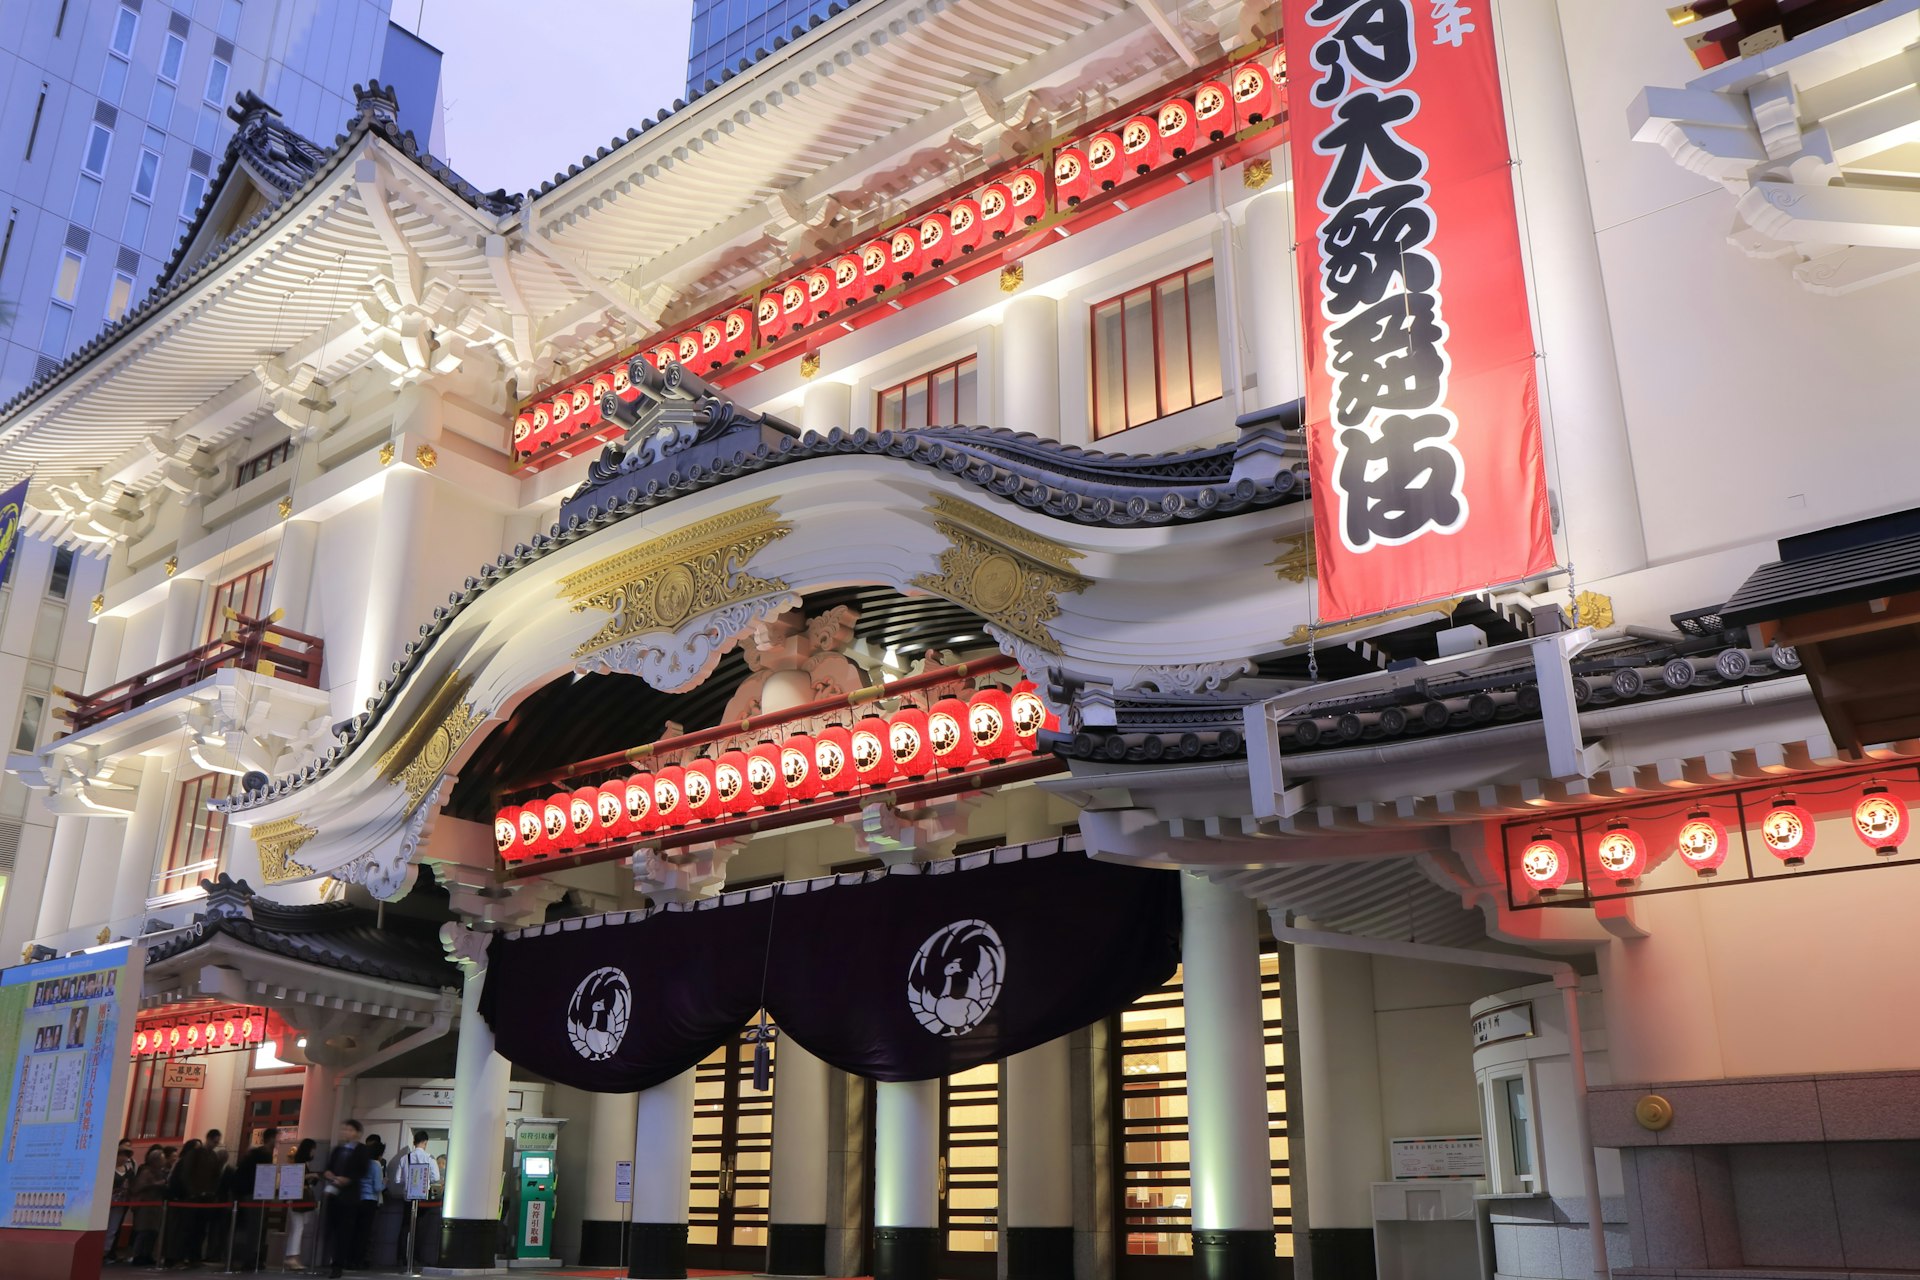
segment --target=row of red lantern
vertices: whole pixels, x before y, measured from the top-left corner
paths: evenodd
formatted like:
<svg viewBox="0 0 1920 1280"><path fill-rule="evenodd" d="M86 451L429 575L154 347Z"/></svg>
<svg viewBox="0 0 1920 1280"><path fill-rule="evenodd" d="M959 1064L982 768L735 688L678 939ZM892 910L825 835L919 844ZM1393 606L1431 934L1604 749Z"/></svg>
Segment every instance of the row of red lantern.
<svg viewBox="0 0 1920 1280"><path fill-rule="evenodd" d="M1853 833L1878 856L1896 855L1911 826L1908 807L1877 781L1864 788L1850 815ZM1788 867L1803 866L1815 847L1815 817L1786 793L1775 796L1759 822L1758 833L1761 845ZM1650 866L1649 842L1622 816L1608 821L1593 850L1599 873L1624 888L1633 886ZM1726 859L1731 845L1726 827L1704 807L1690 811L1675 836L1675 853L1701 878L1714 878ZM1521 850L1520 870L1527 884L1542 895L1557 892L1573 874L1574 860L1566 848L1543 829Z"/></svg>
<svg viewBox="0 0 1920 1280"><path fill-rule="evenodd" d="M631 385L628 364L622 362L546 400L533 404L517 416L513 428L513 450L516 458L524 459L570 439L597 431L603 423L601 407L604 396L612 392L629 401L638 397L639 391Z"/></svg>
<svg viewBox="0 0 1920 1280"><path fill-rule="evenodd" d="M186 1020L136 1024L132 1052L137 1055L165 1054L249 1047L265 1042L266 1015L258 1010L228 1010Z"/></svg>
<svg viewBox="0 0 1920 1280"><path fill-rule="evenodd" d="M559 792L546 799L504 808L496 814L496 848L504 860L514 862L750 813L969 768L974 762L997 763L1033 751L1039 730L1058 726L1029 681L1010 690L991 685L968 698L945 697L928 708L906 705L887 717L872 714L854 723L785 738L603 783Z"/></svg>

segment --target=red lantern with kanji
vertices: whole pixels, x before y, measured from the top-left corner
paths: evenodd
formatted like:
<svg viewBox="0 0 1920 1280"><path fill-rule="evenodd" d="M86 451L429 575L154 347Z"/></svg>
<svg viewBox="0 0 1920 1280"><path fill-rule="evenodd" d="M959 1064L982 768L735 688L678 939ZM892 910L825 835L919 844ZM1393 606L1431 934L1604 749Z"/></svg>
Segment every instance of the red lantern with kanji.
<svg viewBox="0 0 1920 1280"><path fill-rule="evenodd" d="M1624 818L1615 818L1606 825L1595 846L1595 860L1602 871L1613 879L1617 885L1624 887L1633 884L1646 869L1647 859L1645 842Z"/></svg>
<svg viewBox="0 0 1920 1280"><path fill-rule="evenodd" d="M863 245L860 250L861 270L861 289L868 294L878 294L884 292L896 281L892 263L890 243L885 239L878 239Z"/></svg>
<svg viewBox="0 0 1920 1280"><path fill-rule="evenodd" d="M756 808L771 809L779 807L788 798L779 744L765 740L750 751L747 758L747 787L751 804Z"/></svg>
<svg viewBox="0 0 1920 1280"><path fill-rule="evenodd" d="M807 291L806 313L809 323L816 322L830 314L833 309L834 283L833 273L828 268L815 268L804 273L802 279Z"/></svg>
<svg viewBox="0 0 1920 1280"><path fill-rule="evenodd" d="M531 425L526 440L527 447L530 453L538 453L549 447L554 441L551 425L550 404L544 401L529 407L528 415Z"/></svg>
<svg viewBox="0 0 1920 1280"><path fill-rule="evenodd" d="M1878 856L1896 855L1907 834L1910 821L1908 807L1890 792L1884 784L1874 781L1864 789L1852 812L1853 831Z"/></svg>
<svg viewBox="0 0 1920 1280"><path fill-rule="evenodd" d="M1127 119L1120 131L1123 165L1134 175L1143 175L1150 171L1160 160L1157 120L1152 116L1143 114Z"/></svg>
<svg viewBox="0 0 1920 1280"><path fill-rule="evenodd" d="M756 302L755 315L759 333L763 342L772 342L784 335L787 329L779 291L775 289L762 294Z"/></svg>
<svg viewBox="0 0 1920 1280"><path fill-rule="evenodd" d="M1522 848L1519 859L1519 867L1525 883L1539 894L1548 895L1557 892L1567 881L1570 871L1570 860L1567 849L1543 828Z"/></svg>
<svg viewBox="0 0 1920 1280"><path fill-rule="evenodd" d="M976 198L980 212L981 243L991 239L996 240L1001 239L1014 224L1011 190L1005 182L994 182L982 188Z"/></svg>
<svg viewBox="0 0 1920 1280"><path fill-rule="evenodd" d="M1085 198L1091 188L1087 156L1079 147L1068 146L1055 153L1053 171L1055 195L1069 207L1075 206Z"/></svg>
<svg viewBox="0 0 1920 1280"><path fill-rule="evenodd" d="M1234 130L1231 94L1226 84L1216 81L1208 81L1199 86L1194 97L1194 115L1196 130L1200 136L1214 142L1220 141Z"/></svg>
<svg viewBox="0 0 1920 1280"><path fill-rule="evenodd" d="M717 368L726 360L723 350L724 333L721 321L717 318L703 324L700 328L701 353L695 367L696 372L705 373Z"/></svg>
<svg viewBox="0 0 1920 1280"><path fill-rule="evenodd" d="M1031 754L1037 744L1037 734L1043 729L1057 728L1057 719L1048 709L1032 681L1023 679L1015 685L1010 701L1012 721L1018 747Z"/></svg>
<svg viewBox="0 0 1920 1280"><path fill-rule="evenodd" d="M974 252L982 240L983 234L979 202L971 197L963 197L952 204L947 211L953 251L963 255Z"/></svg>
<svg viewBox="0 0 1920 1280"><path fill-rule="evenodd" d="M889 236L889 254L895 282L911 281L919 272L921 251L918 226L910 225L896 230Z"/></svg>
<svg viewBox="0 0 1920 1280"><path fill-rule="evenodd" d="M498 811L495 821L496 850L502 860L511 862L521 860L526 854L520 843L519 821L521 810L516 806L509 806Z"/></svg>
<svg viewBox="0 0 1920 1280"><path fill-rule="evenodd" d="M535 451L531 441L533 427L533 415L529 413L521 413L516 416L513 428L513 448L516 458L527 458Z"/></svg>
<svg viewBox="0 0 1920 1280"><path fill-rule="evenodd" d="M1161 105L1157 113L1156 127L1159 138L1159 151L1162 158L1181 159L1196 146L1197 132L1193 104L1183 99L1173 99Z"/></svg>
<svg viewBox="0 0 1920 1280"><path fill-rule="evenodd" d="M628 834L628 825L626 819L624 782L616 780L602 784L598 789L595 833L597 841L606 842L622 838Z"/></svg>
<svg viewBox="0 0 1920 1280"><path fill-rule="evenodd" d="M753 333L754 313L747 307L738 307L728 311L722 319L723 341L722 351L726 361L738 360L750 352L753 346Z"/></svg>
<svg viewBox="0 0 1920 1280"><path fill-rule="evenodd" d="M781 285L781 303L783 317L790 332L804 327L810 320L807 285L804 277L796 277Z"/></svg>
<svg viewBox="0 0 1920 1280"><path fill-rule="evenodd" d="M924 777L933 770L934 763L928 728L927 711L907 703L889 717L889 747L896 776L912 779Z"/></svg>
<svg viewBox="0 0 1920 1280"><path fill-rule="evenodd" d="M1047 212L1045 186L1040 169L1028 167L1017 170L1007 178L1006 184L1011 196L1011 214L1013 226L1031 225L1039 221Z"/></svg>
<svg viewBox="0 0 1920 1280"><path fill-rule="evenodd" d="M744 751L730 748L719 756L714 766L714 774L718 808L723 815L735 815L745 812L752 807L746 787L747 757Z"/></svg>
<svg viewBox="0 0 1920 1280"><path fill-rule="evenodd" d="M974 747L970 727L969 704L957 697L950 696L935 702L928 714L928 738L936 768L956 770L964 768L974 757Z"/></svg>
<svg viewBox="0 0 1920 1280"><path fill-rule="evenodd" d="M680 335L675 341L678 361L688 369L698 371L701 349L701 338L698 330L691 330Z"/></svg>
<svg viewBox="0 0 1920 1280"><path fill-rule="evenodd" d="M857 303L866 294L861 282L862 268L860 256L856 253L848 253L834 259L830 266L834 284L831 302L833 310L839 310Z"/></svg>
<svg viewBox="0 0 1920 1280"><path fill-rule="evenodd" d="M895 773L889 740L888 722L875 714L861 719L852 729L849 752L858 784L865 786L880 786L890 780Z"/></svg>
<svg viewBox="0 0 1920 1280"><path fill-rule="evenodd" d="M552 847L546 835L545 804L537 801L516 811L519 830L518 854L520 858L543 856Z"/></svg>
<svg viewBox="0 0 1920 1280"><path fill-rule="evenodd" d="M1103 191L1111 189L1127 175L1121 160L1121 143L1118 134L1110 131L1103 131L1092 136L1085 145L1088 176L1094 190Z"/></svg>
<svg viewBox="0 0 1920 1280"><path fill-rule="evenodd" d="M576 432L589 430L599 422L598 404L597 396L590 381L576 386L567 393L571 402L573 418Z"/></svg>
<svg viewBox="0 0 1920 1280"><path fill-rule="evenodd" d="M560 792L548 798L544 803L546 845L545 852L552 853L575 847L570 818L571 792Z"/></svg>
<svg viewBox="0 0 1920 1280"><path fill-rule="evenodd" d="M684 786L684 769L678 765L670 765L660 769L654 776L656 830L684 826L688 820Z"/></svg>
<svg viewBox="0 0 1920 1280"><path fill-rule="evenodd" d="M1729 851L1729 837L1725 826L1703 808L1696 808L1689 813L1676 834L1676 850L1684 863L1695 871L1699 878L1711 878L1716 876Z"/></svg>
<svg viewBox="0 0 1920 1280"><path fill-rule="evenodd" d="M846 793L859 784L858 774L852 758L851 731L841 724L824 728L814 739L815 772L820 790L834 794Z"/></svg>
<svg viewBox="0 0 1920 1280"><path fill-rule="evenodd" d="M638 398L639 392L632 382L630 363L623 361L613 367L610 371L612 393L623 401L630 402ZM646 360L645 354L635 358Z"/></svg>
<svg viewBox="0 0 1920 1280"><path fill-rule="evenodd" d="M922 219L919 228L922 265L928 270L939 270L956 251L950 246L951 226L948 214L944 212L935 212Z"/></svg>
<svg viewBox="0 0 1920 1280"><path fill-rule="evenodd" d="M654 367L664 374L671 364L678 362L680 358L680 350L677 341L670 341L653 348L649 354Z"/></svg>
<svg viewBox="0 0 1920 1280"><path fill-rule="evenodd" d="M1231 81L1237 126L1242 128L1258 123L1272 115L1274 110L1275 90L1271 73L1267 67L1257 60L1250 60L1233 71Z"/></svg>
<svg viewBox="0 0 1920 1280"><path fill-rule="evenodd" d="M1011 696L1007 690L998 686L987 686L977 691L970 700L968 710L968 725L975 753L980 758L996 762L1009 758L1017 748L1017 741L1012 722Z"/></svg>
<svg viewBox="0 0 1920 1280"><path fill-rule="evenodd" d="M548 413L553 439L557 442L569 439L575 432L575 426L572 420L572 402L569 395L562 393L552 398L548 404Z"/></svg>
<svg viewBox="0 0 1920 1280"><path fill-rule="evenodd" d="M569 802L569 814L572 838L576 847L593 843L598 837L597 828L599 790L597 786L585 786L574 790Z"/></svg>
<svg viewBox="0 0 1920 1280"><path fill-rule="evenodd" d="M627 822L626 831L629 836L640 836L652 831L657 825L655 782L653 774L642 772L631 776L624 782L623 795Z"/></svg>
<svg viewBox="0 0 1920 1280"><path fill-rule="evenodd" d="M1815 822L1810 812L1795 803L1790 796L1780 795L1761 819L1760 836L1765 848L1789 867L1802 866L1812 851L1815 841Z"/></svg>
<svg viewBox="0 0 1920 1280"><path fill-rule="evenodd" d="M797 734L785 739L780 746L780 767L785 782L787 797L791 800L804 802L819 794L820 788L816 760L816 742L810 735Z"/></svg>
<svg viewBox="0 0 1920 1280"><path fill-rule="evenodd" d="M715 763L711 758L702 757L684 765L683 784L687 816L690 821L703 822L713 819L719 814L718 795L715 773Z"/></svg>

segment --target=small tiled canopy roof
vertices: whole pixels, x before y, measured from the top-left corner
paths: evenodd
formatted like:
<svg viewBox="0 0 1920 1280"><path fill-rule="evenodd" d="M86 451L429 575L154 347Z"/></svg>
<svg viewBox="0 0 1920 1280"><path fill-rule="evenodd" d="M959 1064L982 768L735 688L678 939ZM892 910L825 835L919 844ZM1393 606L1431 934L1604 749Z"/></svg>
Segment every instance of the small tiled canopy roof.
<svg viewBox="0 0 1920 1280"><path fill-rule="evenodd" d="M218 881L202 882L208 891L208 908L187 931L149 947L147 958L149 965L186 953L224 936L262 951L330 969L432 989L459 987L460 972L446 957L433 922L390 914L382 921L374 911L346 903L289 906L255 895L245 881L235 881L223 873Z"/></svg>
<svg viewBox="0 0 1920 1280"><path fill-rule="evenodd" d="M1844 605L1920 591L1920 510L1911 510L1782 540L1779 545L1781 559L1756 569L1724 607L1721 614L1730 624L1771 621Z"/></svg>

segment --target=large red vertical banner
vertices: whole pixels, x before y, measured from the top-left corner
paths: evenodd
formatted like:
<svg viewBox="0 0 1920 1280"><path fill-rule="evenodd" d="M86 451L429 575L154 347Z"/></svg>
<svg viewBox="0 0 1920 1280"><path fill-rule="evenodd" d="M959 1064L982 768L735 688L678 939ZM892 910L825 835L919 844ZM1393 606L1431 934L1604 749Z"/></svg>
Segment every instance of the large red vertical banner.
<svg viewBox="0 0 1920 1280"><path fill-rule="evenodd" d="M1298 259L1304 316L1306 407L1322 618L1352 618L1532 576L1554 567L1531 334L1489 0L1284 0L1292 169L1301 245Z"/></svg>

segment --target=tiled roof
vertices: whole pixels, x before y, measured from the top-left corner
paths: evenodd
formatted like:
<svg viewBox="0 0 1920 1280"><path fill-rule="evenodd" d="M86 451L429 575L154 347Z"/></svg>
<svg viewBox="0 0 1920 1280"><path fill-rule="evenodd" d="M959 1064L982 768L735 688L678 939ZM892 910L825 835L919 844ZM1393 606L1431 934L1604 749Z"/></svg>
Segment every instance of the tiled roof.
<svg viewBox="0 0 1920 1280"><path fill-rule="evenodd" d="M1920 590L1920 511L1910 511L1804 536L1781 542L1782 559L1759 567L1742 585L1724 607L1721 614L1733 623L1769 621L1842 605Z"/></svg>

